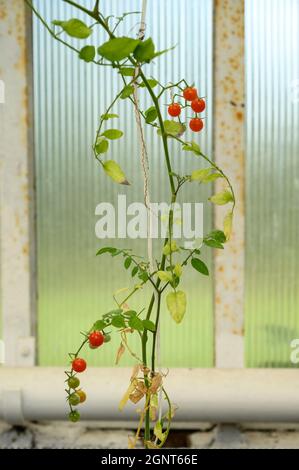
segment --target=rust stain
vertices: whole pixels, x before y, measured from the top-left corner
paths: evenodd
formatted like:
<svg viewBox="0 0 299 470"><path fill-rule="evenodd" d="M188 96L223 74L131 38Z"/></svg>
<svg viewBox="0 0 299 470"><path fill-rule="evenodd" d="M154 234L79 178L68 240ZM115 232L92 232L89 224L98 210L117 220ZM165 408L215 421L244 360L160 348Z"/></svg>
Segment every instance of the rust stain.
<svg viewBox="0 0 299 470"><path fill-rule="evenodd" d="M236 113L236 117L238 121L242 122L244 118L243 113L244 112L239 111Z"/></svg>

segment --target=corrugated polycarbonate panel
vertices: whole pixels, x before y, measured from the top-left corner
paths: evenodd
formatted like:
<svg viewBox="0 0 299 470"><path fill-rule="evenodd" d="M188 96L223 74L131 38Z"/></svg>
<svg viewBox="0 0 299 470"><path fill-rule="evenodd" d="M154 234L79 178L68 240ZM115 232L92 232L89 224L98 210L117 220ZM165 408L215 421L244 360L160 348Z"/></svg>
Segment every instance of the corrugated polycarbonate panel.
<svg viewBox="0 0 299 470"><path fill-rule="evenodd" d="M290 360L290 341L299 337L299 289L298 282L299 260L298 254L299 224L298 186L299 182L299 46L299 0L246 0L246 54L247 76L247 158L246 269L246 361L248 366L263 367L292 367Z"/></svg>
<svg viewBox="0 0 299 470"><path fill-rule="evenodd" d="M74 53L55 41L35 17L34 25L35 145L37 173L38 276L39 296L38 324L39 344L39 364L44 365L59 365L67 362L67 353L75 348L80 340L80 331L85 330L104 313L115 308L111 293L134 284L124 272L121 260L103 256L97 259L94 254L102 246L132 247L139 254L146 255L146 240L98 240L95 236L95 208L101 201L116 204L118 194L126 195L128 204L134 201L143 201L143 186L133 110L130 101L119 102L112 111L120 114L120 119L112 123L125 131L125 138L111 144L109 156L120 163L132 185L128 187L113 184L93 159L91 147L99 118L122 85L115 71L82 62ZM176 45L175 51L163 56L147 67L147 76L153 75L164 83L184 78L198 85L200 92L208 100L206 130L198 140L207 153L211 153L212 77L212 0L148 0L147 35L154 38L159 50ZM162 318L162 361L165 366L213 366L213 352L212 281L192 271L185 277L184 288L188 294L188 310L183 324L178 326L171 320L163 301ZM149 129L146 134L149 150L153 201L169 201L169 189L161 145L155 130ZM55 19L80 18L91 24L88 18L60 0L49 1L37 0L34 4L49 23ZM198 168L199 161L188 153L181 153L177 144L171 143L171 157L176 171L188 174L192 168ZM107 366L114 363L119 337L115 333L113 341L97 352L87 353L91 364ZM130 0L100 2L105 15L140 10L142 1ZM196 185L188 185L182 195L183 200L202 201L208 197L209 189L202 190ZM135 36L140 16L129 16L119 29L119 34ZM100 28L94 28L92 39L80 42L80 48L88 42L99 46L108 38ZM149 295L143 291L129 306L137 309ZM209 230L211 223L211 207L205 205L205 230ZM150 104L149 99L144 100L145 91L140 94L145 110ZM127 354L122 361L122 365L131 364L132 360ZM210 267L212 259L209 253L206 259ZM130 339L131 348L136 349L136 343ZM72 44L79 46L79 41L73 39ZM80 2L88 6L93 2Z"/></svg>

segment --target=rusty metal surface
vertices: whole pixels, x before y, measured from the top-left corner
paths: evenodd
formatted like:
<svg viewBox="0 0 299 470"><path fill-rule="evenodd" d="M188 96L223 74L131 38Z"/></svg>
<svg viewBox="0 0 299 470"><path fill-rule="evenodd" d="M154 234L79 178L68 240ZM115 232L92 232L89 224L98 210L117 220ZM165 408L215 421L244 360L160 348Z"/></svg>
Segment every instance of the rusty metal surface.
<svg viewBox="0 0 299 470"><path fill-rule="evenodd" d="M244 0L216 0L215 4L214 17L214 121L215 128L214 139L214 154L216 162L230 176L236 195L237 204L234 221L234 229L230 243L226 245L225 250L215 250L215 281L216 363L216 367L243 367L243 336L244 270L244 112L245 90L244 63ZM215 210L215 220L217 227L221 228L227 208L217 206ZM223 183L217 183L216 191L222 189Z"/></svg>
<svg viewBox="0 0 299 470"><path fill-rule="evenodd" d="M1 50L0 77L5 86L5 103L0 104L1 121L0 125L1 138L0 142L1 172L1 264L3 332L7 365L32 365L34 361L34 342L32 338L34 330L35 293L34 284L34 232L33 163L31 141L31 112L29 99L31 80L31 65L30 24L24 2L19 0L10 1L6 0L0 0L0 46Z"/></svg>

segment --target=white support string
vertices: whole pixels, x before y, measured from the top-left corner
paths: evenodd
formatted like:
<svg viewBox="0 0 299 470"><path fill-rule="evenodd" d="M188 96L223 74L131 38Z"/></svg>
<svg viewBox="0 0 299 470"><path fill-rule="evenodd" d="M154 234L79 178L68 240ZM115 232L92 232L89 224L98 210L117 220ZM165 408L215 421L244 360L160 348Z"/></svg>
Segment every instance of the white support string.
<svg viewBox="0 0 299 470"><path fill-rule="evenodd" d="M152 217L153 215L150 206L151 199L150 194L149 167L149 162L145 139L139 110L138 87L136 82L134 82L134 95L133 93L134 101L135 115L141 150L141 163L143 175L144 191L144 200L147 210L147 254L150 268L150 272L154 272L153 246L151 234L152 228ZM146 22L147 0L143 0L142 7L142 13L140 26L138 34L138 39L143 40L144 39L146 27ZM161 374L161 354L160 331L160 325L158 325L157 333L157 364L159 373ZM162 389L160 387L158 405L158 410L159 420L161 420L162 414ZM137 78L139 71L139 67L136 67L135 72L135 78ZM157 301L156 291L154 291L155 299Z"/></svg>

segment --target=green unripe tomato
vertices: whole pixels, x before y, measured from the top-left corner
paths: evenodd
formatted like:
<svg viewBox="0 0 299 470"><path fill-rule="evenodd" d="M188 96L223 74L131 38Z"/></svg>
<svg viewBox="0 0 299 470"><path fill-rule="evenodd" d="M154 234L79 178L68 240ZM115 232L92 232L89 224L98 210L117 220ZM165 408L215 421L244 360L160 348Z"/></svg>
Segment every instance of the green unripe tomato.
<svg viewBox="0 0 299 470"><path fill-rule="evenodd" d="M68 386L73 389L74 389L78 388L80 384L80 380L77 377L73 376L68 379Z"/></svg>
<svg viewBox="0 0 299 470"><path fill-rule="evenodd" d="M76 422L80 420L80 413L76 410L74 410L70 412L68 416L70 421L72 422Z"/></svg>
<svg viewBox="0 0 299 470"><path fill-rule="evenodd" d="M79 404L80 402L80 396L76 393L72 393L69 397L69 403L73 406L75 406Z"/></svg>
<svg viewBox="0 0 299 470"><path fill-rule="evenodd" d="M111 336L109 334L105 334L104 337L104 343L110 342L111 340Z"/></svg>

